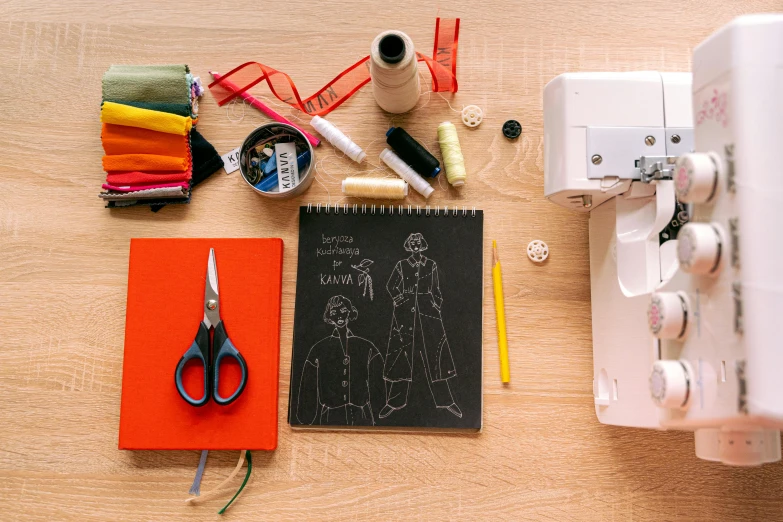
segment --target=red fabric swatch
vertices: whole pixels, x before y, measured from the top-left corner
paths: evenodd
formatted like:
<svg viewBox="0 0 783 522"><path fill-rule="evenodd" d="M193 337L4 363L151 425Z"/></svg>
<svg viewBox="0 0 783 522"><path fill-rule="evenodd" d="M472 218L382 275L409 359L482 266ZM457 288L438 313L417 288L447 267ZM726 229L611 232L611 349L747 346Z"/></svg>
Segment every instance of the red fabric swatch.
<svg viewBox="0 0 783 522"><path fill-rule="evenodd" d="M131 239L119 435L119 448L133 450L189 449L273 450L277 447L280 326L283 244L282 239ZM179 395L175 387L174 374L178 361L194 340L203 312L205 275L210 247L214 248L218 274L221 317L231 340L244 357L248 367L248 378L245 390L235 402L227 406L219 406L212 400L202 407L189 406ZM224 384L232 390L239 380L238 366L223 365L221 375L221 391ZM194 371L184 375L187 391L202 389Z"/></svg>
<svg viewBox="0 0 783 522"><path fill-rule="evenodd" d="M162 188L171 188L176 187L189 188L189 182L175 182L173 183L145 184L121 185L103 184L101 188L108 190L119 192L131 192L143 190Z"/></svg>

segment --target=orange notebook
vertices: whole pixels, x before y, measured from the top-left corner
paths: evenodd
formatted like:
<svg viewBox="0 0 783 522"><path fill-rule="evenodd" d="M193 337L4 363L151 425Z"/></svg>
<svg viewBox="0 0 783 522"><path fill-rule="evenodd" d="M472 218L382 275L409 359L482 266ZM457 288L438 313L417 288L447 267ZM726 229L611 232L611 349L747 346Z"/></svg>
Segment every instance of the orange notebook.
<svg viewBox="0 0 783 522"><path fill-rule="evenodd" d="M119 448L130 450L188 449L193 450L273 450L277 447L280 319L283 243L281 239L131 239L119 436ZM230 339L246 360L248 371L246 387L238 399L227 406L219 406L212 400L202 407L194 407L186 403L177 392L174 376L177 363L193 341L203 316L204 288L210 248L214 248L219 285L220 313ZM223 363L221 367L221 389L233 390L239 382L239 366ZM185 375L185 387L193 395L201 396L200 367Z"/></svg>

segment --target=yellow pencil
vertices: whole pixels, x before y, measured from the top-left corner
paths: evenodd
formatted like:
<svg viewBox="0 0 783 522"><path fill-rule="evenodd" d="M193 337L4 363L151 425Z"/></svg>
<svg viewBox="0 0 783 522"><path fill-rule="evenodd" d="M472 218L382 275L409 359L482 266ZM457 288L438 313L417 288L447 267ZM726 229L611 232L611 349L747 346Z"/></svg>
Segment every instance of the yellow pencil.
<svg viewBox="0 0 783 522"><path fill-rule="evenodd" d="M494 292L498 334L498 340L502 382L506 383L510 382L510 373L508 357L508 346L507 341L503 291L502 284L501 266L498 258L496 241L493 239L493 254L494 264L492 272L493 274Z"/></svg>

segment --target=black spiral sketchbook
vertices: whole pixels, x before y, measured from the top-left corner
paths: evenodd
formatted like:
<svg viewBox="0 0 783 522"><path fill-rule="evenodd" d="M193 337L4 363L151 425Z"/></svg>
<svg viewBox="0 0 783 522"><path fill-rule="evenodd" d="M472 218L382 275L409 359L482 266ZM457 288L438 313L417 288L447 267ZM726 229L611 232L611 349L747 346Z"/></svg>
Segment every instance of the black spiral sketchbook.
<svg viewBox="0 0 783 522"><path fill-rule="evenodd" d="M404 206L309 206L300 208L299 250L288 422L294 427L384 429L481 430L482 422L483 211L466 208L420 208Z"/></svg>

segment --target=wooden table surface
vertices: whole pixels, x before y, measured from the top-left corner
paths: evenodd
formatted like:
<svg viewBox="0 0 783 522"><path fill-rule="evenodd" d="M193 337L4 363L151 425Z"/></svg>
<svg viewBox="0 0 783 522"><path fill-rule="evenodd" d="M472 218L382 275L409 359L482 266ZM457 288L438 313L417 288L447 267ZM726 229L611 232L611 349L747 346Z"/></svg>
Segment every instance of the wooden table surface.
<svg viewBox="0 0 783 522"><path fill-rule="evenodd" d="M256 453L253 479L226 519L287 519L708 520L769 520L783 517L783 464L741 470L697 460L690 433L666 433L604 426L597 422L593 404L587 218L547 202L543 196L542 92L547 81L566 71L690 70L692 47L738 14L782 9L781 0L647 2L526 0L444 3L323 1L311 4L233 1L135 2L6 0L0 3L0 391L0 501L3 519L213 519L231 492L196 507L183 504L199 458L198 452L128 452L117 450L129 241L133 237L283 237L285 244L282 319L278 450ZM307 95L368 52L373 36L389 28L405 30L425 53L431 49L436 14L461 17L458 73L460 88L451 105L477 104L487 112L483 125L472 132L458 125L470 178L461 193L438 186L430 204L475 206L485 209L485 260L493 238L499 241L503 263L513 383L501 386L489 265L485 273L484 340L484 431L477 435L292 432L286 423L297 252L297 207L305 202L337 202L342 177L363 170L324 145L318 149L319 180L298 200L270 203L253 194L237 176L219 172L195 190L191 205L170 206L155 215L145 208L107 210L97 196L102 180L99 111L102 73L112 64L186 63L204 79L211 68L222 72L253 59L287 71ZM377 108L368 86L328 117L367 150L375 164L390 117ZM202 98L199 129L223 154L235 147L250 130L267 119L251 108L219 108L209 93ZM437 123L458 117L439 96L424 94L416 111L393 119L432 147ZM213 452L204 479L204 490L217 485L234 466L238 452ZM541 267L526 260L525 245L536 238L549 242L550 260ZM523 137L511 144L499 129L510 117L523 123ZM254 91L269 100L268 89Z"/></svg>

